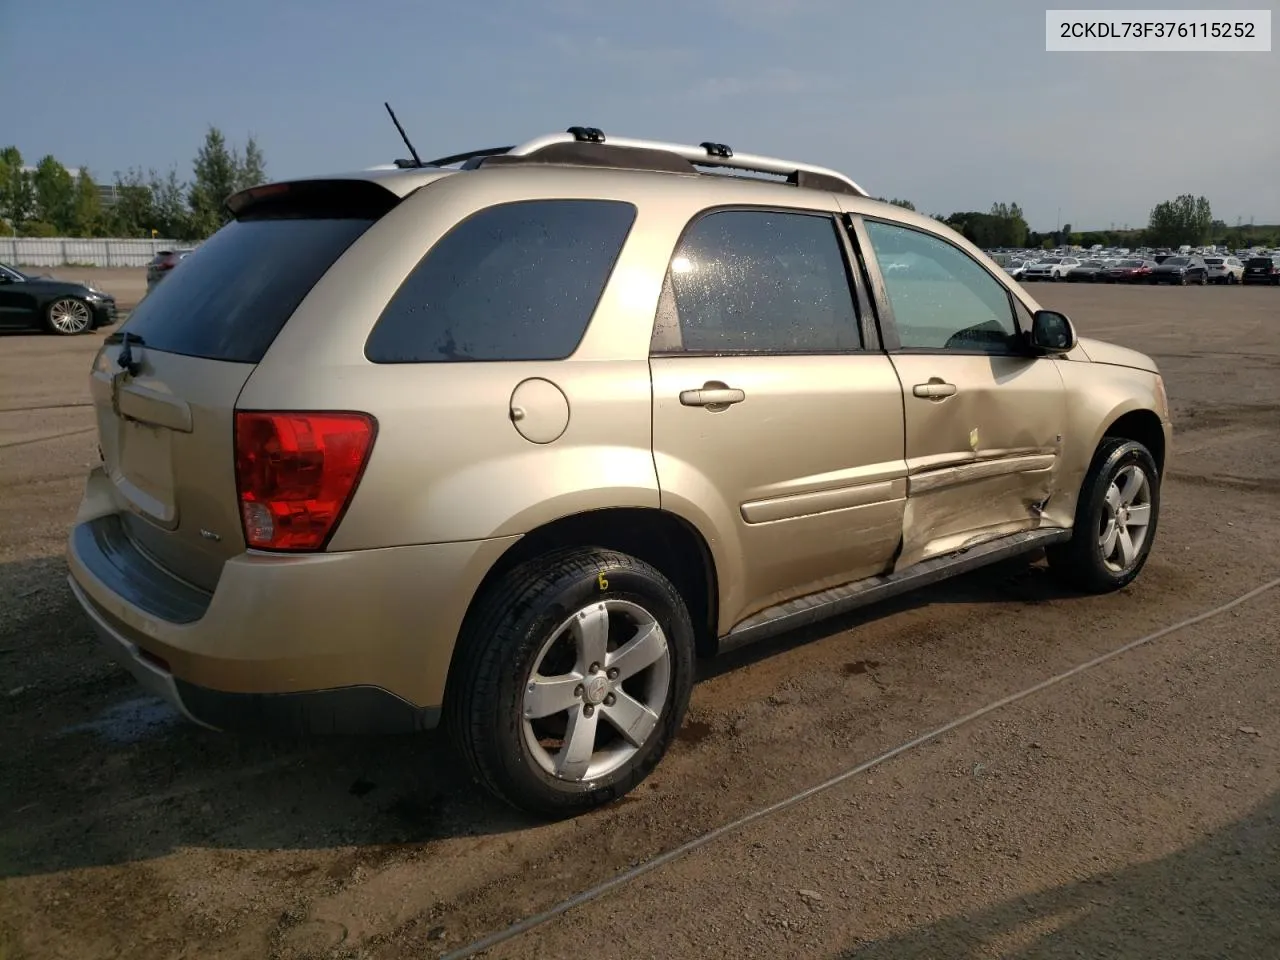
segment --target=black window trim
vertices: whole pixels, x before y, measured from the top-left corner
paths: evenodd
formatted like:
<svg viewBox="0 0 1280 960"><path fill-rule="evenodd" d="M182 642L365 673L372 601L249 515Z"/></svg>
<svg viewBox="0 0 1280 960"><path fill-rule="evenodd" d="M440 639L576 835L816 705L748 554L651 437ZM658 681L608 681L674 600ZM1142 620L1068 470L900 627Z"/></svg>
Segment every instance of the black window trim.
<svg viewBox="0 0 1280 960"><path fill-rule="evenodd" d="M771 351L698 351L683 349L678 352L654 352L652 344L661 304L655 306L653 327L650 332L650 358L761 357L828 356L859 355L882 352L877 336L872 340L867 337L868 328L875 330L869 320L872 316L872 307L852 258L853 252L841 223L839 211L769 204L727 203L701 209L691 217L682 229L667 259L663 275L664 286L668 281L671 263L688 234L703 218L725 212L775 213L824 218L828 220L841 255L855 317L855 328L860 340L860 346L846 349L775 352ZM680 315L676 308L676 323Z"/></svg>
<svg viewBox="0 0 1280 960"><path fill-rule="evenodd" d="M635 228L640 212L638 204L633 200L594 196L564 196L530 197L499 201L471 211L450 225L422 254L389 297L371 326L362 347L362 355L367 362L379 366L397 366L463 363L510 363L533 364L557 363L572 359L582 347L611 284L618 264ZM570 351L565 356L530 359L470 358L457 361L436 359L414 360L382 360L369 357L370 344L383 318L404 285L443 242L456 230L476 217L494 209L525 204L556 202L595 202L620 205L631 211L631 219L605 274L604 283L582 330Z"/></svg>
<svg viewBox="0 0 1280 960"><path fill-rule="evenodd" d="M1029 357L1037 356L1028 346L1028 330L1023 327L1021 316L1033 314L1032 310L990 270L968 252L941 235L914 225L884 217L850 213L851 229L861 258L870 277L874 304L885 350L890 353L917 355ZM1009 301L1010 317L1018 334L1020 347L1003 351L968 349L906 347L902 345L887 288L869 235L865 228L865 222L874 222L912 231L948 244L976 265L1004 290Z"/></svg>

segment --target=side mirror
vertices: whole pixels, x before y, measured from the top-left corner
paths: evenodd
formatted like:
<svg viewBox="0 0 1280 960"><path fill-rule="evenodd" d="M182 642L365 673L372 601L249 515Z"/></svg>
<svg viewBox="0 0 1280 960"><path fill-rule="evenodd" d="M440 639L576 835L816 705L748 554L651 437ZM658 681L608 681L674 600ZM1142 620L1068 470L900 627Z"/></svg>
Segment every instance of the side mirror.
<svg viewBox="0 0 1280 960"><path fill-rule="evenodd" d="M1071 322L1066 315L1055 311L1039 310L1033 315L1030 336L1031 346L1037 351L1045 354L1054 355L1067 353L1076 346L1077 338Z"/></svg>

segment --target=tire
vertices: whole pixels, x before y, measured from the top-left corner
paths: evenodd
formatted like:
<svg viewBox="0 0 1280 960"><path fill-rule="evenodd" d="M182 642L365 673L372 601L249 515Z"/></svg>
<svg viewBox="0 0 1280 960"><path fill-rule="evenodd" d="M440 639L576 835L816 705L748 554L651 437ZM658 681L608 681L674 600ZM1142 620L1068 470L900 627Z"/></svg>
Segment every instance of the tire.
<svg viewBox="0 0 1280 960"><path fill-rule="evenodd" d="M1231 286L1237 284L1237 279L1233 273L1228 273L1224 280L1225 285Z"/></svg>
<svg viewBox="0 0 1280 960"><path fill-rule="evenodd" d="M451 738L477 780L497 797L520 809L552 819L573 815L618 799L639 784L659 763L679 728L687 708L694 678L694 629L680 593L658 570L630 556L597 548L560 550L514 568L481 596L462 630L446 696L445 719ZM625 676L627 659L619 659L620 667L609 668L623 646L643 636L649 638L628 657L633 668L652 655L657 659ZM575 731L590 734L590 754L568 752ZM650 728L643 736L624 737L620 724L625 716L635 732L637 723ZM527 719L528 711L547 711ZM560 750L548 749L558 739Z"/></svg>
<svg viewBox="0 0 1280 960"><path fill-rule="evenodd" d="M1150 452L1140 443L1122 438L1106 438L1098 447L1080 491L1071 541L1051 546L1047 551L1050 566L1054 573L1077 588L1090 593L1105 593L1124 588L1137 577L1147 561L1158 527L1160 500L1160 476ZM1139 525L1122 521L1124 533L1113 538L1108 552L1107 540L1113 537L1116 506L1125 506L1129 511L1145 504L1147 524L1141 528L1140 541L1134 545ZM1123 557L1125 541L1133 547L1131 557ZM1137 489L1129 485L1138 481Z"/></svg>
<svg viewBox="0 0 1280 960"><path fill-rule="evenodd" d="M94 321L92 310L86 302L76 297L67 296L58 298L49 304L45 312L46 325L51 332L63 336L73 336L88 332L93 329Z"/></svg>

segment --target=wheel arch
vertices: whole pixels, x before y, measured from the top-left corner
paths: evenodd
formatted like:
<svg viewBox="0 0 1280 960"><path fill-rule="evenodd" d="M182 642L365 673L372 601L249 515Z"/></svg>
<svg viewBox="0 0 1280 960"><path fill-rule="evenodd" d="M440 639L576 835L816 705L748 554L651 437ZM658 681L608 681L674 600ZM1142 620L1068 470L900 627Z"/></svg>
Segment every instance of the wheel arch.
<svg viewBox="0 0 1280 960"><path fill-rule="evenodd" d="M670 580L683 597L695 628L698 655L707 656L715 653L719 594L716 564L709 544L693 524L669 511L645 507L615 507L587 511L558 518L529 531L507 549L489 570L475 591L465 615L469 620L478 604L500 578L520 564L559 549L575 547L596 547L625 553L654 567Z"/></svg>
<svg viewBox="0 0 1280 960"><path fill-rule="evenodd" d="M1104 429L1098 440L1099 445L1105 438L1121 438L1136 441L1146 447L1155 461L1157 468L1163 476L1167 450L1165 427L1157 414L1150 409L1140 408L1127 411L1114 418Z"/></svg>

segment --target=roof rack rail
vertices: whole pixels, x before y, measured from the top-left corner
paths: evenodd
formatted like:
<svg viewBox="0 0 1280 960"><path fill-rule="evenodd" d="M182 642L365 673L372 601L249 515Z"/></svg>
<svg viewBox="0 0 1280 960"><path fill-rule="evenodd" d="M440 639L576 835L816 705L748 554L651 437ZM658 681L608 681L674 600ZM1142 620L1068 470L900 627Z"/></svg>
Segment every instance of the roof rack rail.
<svg viewBox="0 0 1280 960"><path fill-rule="evenodd" d="M868 193L854 181L837 171L806 163L758 155L735 153L727 144L705 141L698 146L659 141L618 137L607 138L603 131L592 127L572 127L564 133L544 135L513 147L489 151L478 151L444 160L454 160L501 156L505 159L532 158L540 152L566 144L577 144L584 160L594 152L595 145L652 153L656 151L681 158L694 166L732 169L783 176L792 184L868 197ZM550 151L561 162L567 151L562 148ZM444 161L434 161L431 165L442 165Z"/></svg>
<svg viewBox="0 0 1280 960"><path fill-rule="evenodd" d="M509 146L472 150L424 162L421 166L434 167L443 167L476 159L502 155L509 153L515 147ZM411 161L397 161L397 165L401 162L411 165Z"/></svg>

